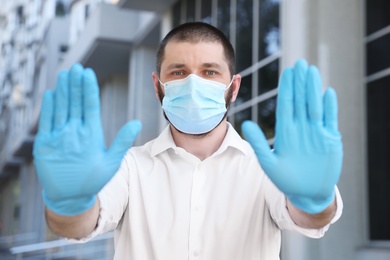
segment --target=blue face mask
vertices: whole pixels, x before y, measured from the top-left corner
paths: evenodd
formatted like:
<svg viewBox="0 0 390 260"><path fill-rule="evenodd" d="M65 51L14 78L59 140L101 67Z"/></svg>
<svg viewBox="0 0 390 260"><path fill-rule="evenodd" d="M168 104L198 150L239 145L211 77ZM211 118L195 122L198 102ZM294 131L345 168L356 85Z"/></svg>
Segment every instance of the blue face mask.
<svg viewBox="0 0 390 260"><path fill-rule="evenodd" d="M180 131L189 134L201 134L209 132L217 126L222 120L226 112L225 92L230 86L232 82L227 86L221 83L202 78L194 74L191 74L183 79L175 80L164 83L160 82L165 87L165 95L162 102L162 107L171 124Z"/></svg>

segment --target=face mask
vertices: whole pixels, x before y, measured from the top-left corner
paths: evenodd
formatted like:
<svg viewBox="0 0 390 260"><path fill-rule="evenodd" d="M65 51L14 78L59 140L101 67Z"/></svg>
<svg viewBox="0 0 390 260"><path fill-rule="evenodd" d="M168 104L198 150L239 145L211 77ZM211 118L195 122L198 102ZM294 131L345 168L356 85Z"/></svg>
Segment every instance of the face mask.
<svg viewBox="0 0 390 260"><path fill-rule="evenodd" d="M232 83L233 79L228 86L218 82L205 79L193 74L191 74L183 79L175 80L164 83L160 82L165 87L165 95L162 102L162 107L171 124L180 131L189 134L200 134L208 132L215 128L222 120L227 110L225 102L225 91L229 88Z"/></svg>

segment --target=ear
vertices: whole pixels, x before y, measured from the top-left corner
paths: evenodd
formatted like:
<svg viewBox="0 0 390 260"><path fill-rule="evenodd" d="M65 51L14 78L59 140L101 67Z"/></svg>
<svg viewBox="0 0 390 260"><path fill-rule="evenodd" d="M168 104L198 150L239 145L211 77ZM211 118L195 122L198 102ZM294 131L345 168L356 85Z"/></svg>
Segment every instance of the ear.
<svg viewBox="0 0 390 260"><path fill-rule="evenodd" d="M155 93L156 97L158 100L159 102L160 100L160 96L159 98L158 90L160 86L159 78L156 72L153 72L152 74L152 78L154 86Z"/></svg>
<svg viewBox="0 0 390 260"><path fill-rule="evenodd" d="M231 98L231 103L235 102L236 98L237 98L240 87L241 81L241 77L242 79L241 75L237 74L233 76L235 77L234 78L232 83L231 88L233 88L232 99Z"/></svg>

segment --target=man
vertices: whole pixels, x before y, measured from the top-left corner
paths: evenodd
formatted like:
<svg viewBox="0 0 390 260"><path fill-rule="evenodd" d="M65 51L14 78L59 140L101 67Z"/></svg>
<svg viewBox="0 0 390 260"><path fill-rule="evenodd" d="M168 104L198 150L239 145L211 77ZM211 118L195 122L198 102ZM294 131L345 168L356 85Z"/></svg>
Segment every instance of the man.
<svg viewBox="0 0 390 260"><path fill-rule="evenodd" d="M281 77L279 88L276 131L274 150L270 150L266 140L259 127L250 121L243 123L243 133L251 145L243 141L226 119L226 110L237 97L241 79L234 69L235 60L233 48L223 34L212 26L202 23L188 23L173 29L161 42L157 55L156 72L152 74L155 90L169 124L159 137L142 146L129 149L141 128L139 121L131 122L123 127L109 150L105 150L100 119L98 86L93 71L75 64L69 72L63 71L59 74L56 90L45 93L37 137L34 147L35 164L43 190L48 226L60 236L84 241L109 230L115 229L115 259L255 259L270 260L279 259L282 229L292 230L317 239L341 216L342 202L336 186L341 171L342 157L341 136L337 129L337 104L335 92L329 87L322 96L320 75L317 69L300 60L291 68L286 69Z"/></svg>

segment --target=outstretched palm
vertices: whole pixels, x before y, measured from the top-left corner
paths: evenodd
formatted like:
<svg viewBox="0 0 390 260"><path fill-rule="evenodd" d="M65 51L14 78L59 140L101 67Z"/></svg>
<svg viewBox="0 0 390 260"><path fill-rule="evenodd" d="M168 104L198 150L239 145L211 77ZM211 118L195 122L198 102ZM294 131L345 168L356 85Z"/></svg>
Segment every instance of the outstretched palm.
<svg viewBox="0 0 390 260"><path fill-rule="evenodd" d="M72 215L81 213L93 205L96 195L113 176L116 172L126 150L130 148L142 125L137 121L131 122L123 127L109 150L105 148L100 116L99 90L95 74L91 69L85 69L79 64L73 66L70 72L64 71L59 73L55 92L49 90L44 94L39 125L39 129L34 146L34 160L40 182L43 187L43 195L46 205L56 213L64 215Z"/></svg>
<svg viewBox="0 0 390 260"><path fill-rule="evenodd" d="M293 68L289 68L284 71L280 79L277 104L275 138L274 150L271 152L262 131L252 122L245 122L242 127L245 136L255 150L259 161L266 173L277 187L283 192L295 206L309 213L318 213L325 209L334 199L334 188L340 176L343 156L341 136L338 130L337 117L337 99L334 89L328 88L322 96L320 75L316 67L309 67L304 60L299 60Z"/></svg>

